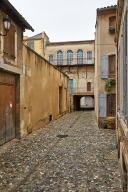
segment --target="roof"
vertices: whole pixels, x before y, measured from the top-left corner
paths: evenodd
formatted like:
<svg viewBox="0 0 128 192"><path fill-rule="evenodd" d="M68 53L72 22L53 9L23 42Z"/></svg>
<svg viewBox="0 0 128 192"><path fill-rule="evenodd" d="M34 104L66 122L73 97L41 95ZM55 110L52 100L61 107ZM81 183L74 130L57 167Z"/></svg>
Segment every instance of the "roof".
<svg viewBox="0 0 128 192"><path fill-rule="evenodd" d="M73 45L80 44L90 44L94 43L94 40L86 40L84 41L72 41L58 42L51 42L47 43L47 46L53 46L64 45L68 45L75 44Z"/></svg>
<svg viewBox="0 0 128 192"><path fill-rule="evenodd" d="M31 39L36 39L34 40L38 39L37 40L42 38L42 33L40 33L31 37L28 38Z"/></svg>
<svg viewBox="0 0 128 192"><path fill-rule="evenodd" d="M41 40L43 37L44 34L47 38L49 38L45 32L44 31L31 37L27 37L25 40L25 41L32 40Z"/></svg>
<svg viewBox="0 0 128 192"><path fill-rule="evenodd" d="M35 30L32 28L32 27L25 19L15 8L8 0L0 0L0 9L2 10L13 20L23 28L23 30L26 29L33 31Z"/></svg>
<svg viewBox="0 0 128 192"><path fill-rule="evenodd" d="M97 13L99 13L109 11L116 11L117 7L117 5L113 5L109 6L101 8L97 8Z"/></svg>

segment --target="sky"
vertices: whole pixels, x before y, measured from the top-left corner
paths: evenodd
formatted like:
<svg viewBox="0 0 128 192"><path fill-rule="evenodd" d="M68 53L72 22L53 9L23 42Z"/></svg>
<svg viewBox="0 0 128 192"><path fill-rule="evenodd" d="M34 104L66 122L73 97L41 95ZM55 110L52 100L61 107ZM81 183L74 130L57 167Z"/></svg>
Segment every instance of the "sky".
<svg viewBox="0 0 128 192"><path fill-rule="evenodd" d="M96 9L99 8L107 6L114 5L117 3L117 0L35 0L10 0L10 1L13 5L31 25L34 29L36 31L32 32L26 30L25 35L30 36L32 36L39 33L43 31L45 31L48 36L50 39L50 41L68 41L87 40L94 39L95 26L96 18Z"/></svg>

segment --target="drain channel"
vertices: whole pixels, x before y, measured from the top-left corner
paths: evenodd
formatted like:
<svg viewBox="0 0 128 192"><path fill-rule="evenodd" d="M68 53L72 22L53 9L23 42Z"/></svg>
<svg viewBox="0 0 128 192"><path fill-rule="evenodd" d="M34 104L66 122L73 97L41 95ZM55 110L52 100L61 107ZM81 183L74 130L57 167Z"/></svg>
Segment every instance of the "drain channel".
<svg viewBox="0 0 128 192"><path fill-rule="evenodd" d="M56 136L59 138L65 138L69 136L67 135L63 135L61 134Z"/></svg>

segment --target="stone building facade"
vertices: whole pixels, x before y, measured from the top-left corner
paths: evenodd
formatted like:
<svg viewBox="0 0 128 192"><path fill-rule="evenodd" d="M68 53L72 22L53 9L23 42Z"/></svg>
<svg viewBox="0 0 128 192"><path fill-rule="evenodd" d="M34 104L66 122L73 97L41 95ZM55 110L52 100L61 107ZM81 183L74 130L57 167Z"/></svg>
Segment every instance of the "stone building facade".
<svg viewBox="0 0 128 192"><path fill-rule="evenodd" d="M117 83L117 136L118 148L119 162L120 162L123 190L123 192L127 192L128 190L128 10L128 1L124 0L125 1L119 0L118 0L117 13L117 31L116 35L118 55L117 59L118 63Z"/></svg>
<svg viewBox="0 0 128 192"><path fill-rule="evenodd" d="M20 14L10 3L9 1L0 0L0 33L1 31L0 38L0 144L2 144L9 141L14 138L20 136L20 129L19 131L20 125L20 96L21 92L20 87L20 79L22 74L23 58L22 39L23 41L23 31L26 29L33 30L32 28L27 22ZM8 17L11 21L10 28L6 35L6 33L4 27L4 23L5 17L7 18Z"/></svg>
<svg viewBox="0 0 128 192"><path fill-rule="evenodd" d="M50 42L48 37L45 32L44 32L29 38L25 38L25 43L37 52L45 57L50 63L54 65L60 70L69 76L70 99L70 109L73 110L77 110L90 108L94 109L94 66L95 68L94 59L94 40L86 41L79 41L57 42Z"/></svg>
<svg viewBox="0 0 128 192"><path fill-rule="evenodd" d="M0 3L0 69L0 145L1 145L15 138L20 138L25 135L42 126L46 123L52 120L57 118L64 113L68 112L68 78L65 74L61 72L42 57L28 48L23 45L23 32L25 29L34 30L21 15L12 5L8 0L1 0ZM8 15L11 20L11 25L7 35L3 25L3 18Z"/></svg>
<svg viewBox="0 0 128 192"><path fill-rule="evenodd" d="M116 17L116 6L109 6L111 7L100 8L102 9L97 9L96 28L95 37L95 86L94 84L95 90L95 110L98 123L100 127L107 128L111 128L115 127L116 105L116 48L115 39Z"/></svg>

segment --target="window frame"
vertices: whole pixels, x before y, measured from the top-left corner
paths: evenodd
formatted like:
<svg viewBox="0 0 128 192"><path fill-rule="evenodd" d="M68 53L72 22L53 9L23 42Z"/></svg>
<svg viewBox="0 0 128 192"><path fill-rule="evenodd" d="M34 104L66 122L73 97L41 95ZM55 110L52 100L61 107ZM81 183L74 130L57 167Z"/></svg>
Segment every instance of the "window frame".
<svg viewBox="0 0 128 192"><path fill-rule="evenodd" d="M112 15L114 16L109 17L109 30L115 30L116 26L116 16Z"/></svg>
<svg viewBox="0 0 128 192"><path fill-rule="evenodd" d="M80 48L77 52L77 65L82 65L83 63L83 50L81 49Z"/></svg>
<svg viewBox="0 0 128 192"><path fill-rule="evenodd" d="M57 65L63 65L63 52L60 50L58 50L57 53Z"/></svg>
<svg viewBox="0 0 128 192"><path fill-rule="evenodd" d="M107 112L107 116L115 117L116 115L116 94L112 93L114 94L107 94L107 99L106 97L107 101L106 104L107 102L107 110L106 108Z"/></svg>
<svg viewBox="0 0 128 192"><path fill-rule="evenodd" d="M3 50L4 54L9 58L13 60L15 60L17 55L16 52L17 41L16 36L16 28L15 24L11 23L10 29L7 34L7 35L3 37L4 41Z"/></svg>
<svg viewBox="0 0 128 192"><path fill-rule="evenodd" d="M67 65L71 65L73 61L73 51L72 50L68 50L67 53Z"/></svg>
<svg viewBox="0 0 128 192"><path fill-rule="evenodd" d="M115 78L116 70L116 55L114 54L110 55L108 57L108 77L111 78ZM114 64L111 62L114 57ZM112 73L112 67L114 68L114 70ZM111 65L115 65L113 66ZM113 57L113 58L112 59L112 57Z"/></svg>
<svg viewBox="0 0 128 192"><path fill-rule="evenodd" d="M87 60L92 60L92 55L92 51L87 51ZM91 58L90 56L91 55ZM90 54L90 53L91 53L91 54Z"/></svg>
<svg viewBox="0 0 128 192"><path fill-rule="evenodd" d="M87 82L87 92L91 92L92 88L92 83L91 82Z"/></svg>

